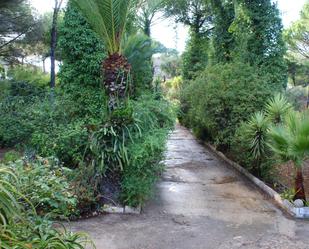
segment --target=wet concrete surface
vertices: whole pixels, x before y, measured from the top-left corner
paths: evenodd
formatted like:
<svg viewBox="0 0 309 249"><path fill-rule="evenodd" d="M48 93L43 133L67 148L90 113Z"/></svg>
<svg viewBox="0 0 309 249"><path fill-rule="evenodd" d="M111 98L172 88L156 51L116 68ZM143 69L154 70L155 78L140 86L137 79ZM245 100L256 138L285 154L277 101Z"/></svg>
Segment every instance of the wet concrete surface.
<svg viewBox="0 0 309 249"><path fill-rule="evenodd" d="M286 216L250 183L200 144L187 129L177 126L175 131L171 135L167 145L166 160L166 170L161 180L158 184L156 193L152 201L147 204L141 215L107 215L77 222L71 224L73 231L87 232L93 240L98 249L231 249L238 248L259 249L309 249L309 221L295 220Z"/></svg>

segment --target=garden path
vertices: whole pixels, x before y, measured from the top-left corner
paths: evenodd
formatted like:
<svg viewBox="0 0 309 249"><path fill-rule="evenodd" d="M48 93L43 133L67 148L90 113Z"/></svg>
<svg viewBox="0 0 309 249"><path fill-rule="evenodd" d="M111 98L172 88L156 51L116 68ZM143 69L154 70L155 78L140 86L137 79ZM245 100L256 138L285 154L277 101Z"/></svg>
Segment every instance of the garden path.
<svg viewBox="0 0 309 249"><path fill-rule="evenodd" d="M98 249L232 249L236 248L261 249L309 249L309 222L291 219L287 217L278 209L249 182L200 144L188 130L178 125L170 137L166 154L166 170L162 179L158 184L156 194L153 199L146 206L141 215L106 215L77 222L71 224L73 230L88 232L94 241Z"/></svg>

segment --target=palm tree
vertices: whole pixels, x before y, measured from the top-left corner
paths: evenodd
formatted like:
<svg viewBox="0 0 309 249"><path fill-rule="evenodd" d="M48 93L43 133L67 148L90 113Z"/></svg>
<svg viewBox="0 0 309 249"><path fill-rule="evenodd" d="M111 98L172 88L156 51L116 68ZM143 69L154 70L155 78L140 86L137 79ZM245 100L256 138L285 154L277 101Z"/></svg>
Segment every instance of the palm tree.
<svg viewBox="0 0 309 249"><path fill-rule="evenodd" d="M275 154L279 156L285 162L292 161L296 169L295 186L295 195L294 199L299 199L306 200L303 181L302 166L303 162L308 158L309 154L309 117L308 113L299 113L292 110L286 117L285 122L279 126L275 126L271 127L269 133L271 140L269 145Z"/></svg>
<svg viewBox="0 0 309 249"><path fill-rule="evenodd" d="M113 109L117 106L117 99L125 97L129 82L130 71L131 67L127 59L122 52L122 43L125 32L127 20L130 9L131 0L70 0L76 5L92 28L96 32L98 36L104 43L108 53L108 56L102 64L104 77L104 84L107 92L110 98L110 108Z"/></svg>

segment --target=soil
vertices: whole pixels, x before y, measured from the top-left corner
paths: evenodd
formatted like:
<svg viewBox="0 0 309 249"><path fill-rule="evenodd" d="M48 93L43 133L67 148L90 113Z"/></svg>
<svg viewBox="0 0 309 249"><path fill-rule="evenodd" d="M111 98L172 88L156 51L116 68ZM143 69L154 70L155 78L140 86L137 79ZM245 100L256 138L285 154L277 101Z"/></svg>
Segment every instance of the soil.
<svg viewBox="0 0 309 249"><path fill-rule="evenodd" d="M179 125L176 129L171 135L168 144L165 163L166 169L161 181L157 185L156 192L152 200L145 206L141 215L103 215L93 218L70 223L73 231L87 232L93 240L98 249L237 249L309 249L309 221L294 220L284 214L278 209L248 181L197 142L191 133Z"/></svg>

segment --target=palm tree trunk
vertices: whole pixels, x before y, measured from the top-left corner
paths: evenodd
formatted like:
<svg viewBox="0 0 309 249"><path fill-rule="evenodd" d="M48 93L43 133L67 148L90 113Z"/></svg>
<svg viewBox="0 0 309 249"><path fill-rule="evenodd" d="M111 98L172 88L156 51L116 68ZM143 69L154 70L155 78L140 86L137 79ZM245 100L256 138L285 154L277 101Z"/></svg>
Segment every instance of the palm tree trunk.
<svg viewBox="0 0 309 249"><path fill-rule="evenodd" d="M298 167L295 180L295 193L294 200L299 199L306 201L306 199L304 187L304 182L302 170L301 168L299 169Z"/></svg>
<svg viewBox="0 0 309 249"><path fill-rule="evenodd" d="M111 111L117 108L120 101L125 98L129 85L129 79L130 71L131 67L126 58L120 54L116 53L109 56L103 63L104 85L107 92L109 96L109 107Z"/></svg>

